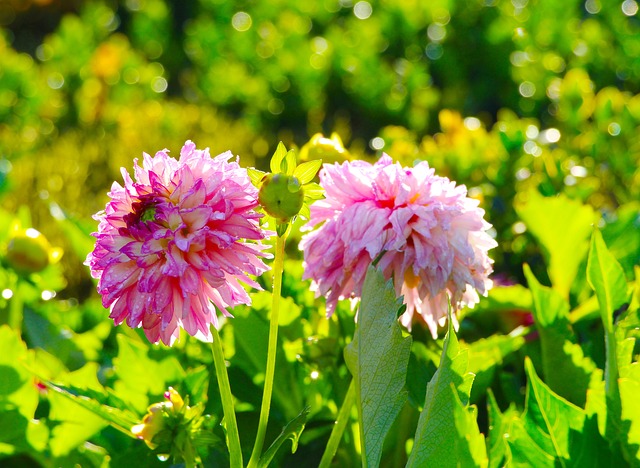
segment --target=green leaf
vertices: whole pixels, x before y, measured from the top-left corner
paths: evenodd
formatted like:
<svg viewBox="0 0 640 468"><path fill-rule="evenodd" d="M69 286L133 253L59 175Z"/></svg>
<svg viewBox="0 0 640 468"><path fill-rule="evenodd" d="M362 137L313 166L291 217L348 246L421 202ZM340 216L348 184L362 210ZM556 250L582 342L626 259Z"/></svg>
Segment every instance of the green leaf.
<svg viewBox="0 0 640 468"><path fill-rule="evenodd" d="M302 185L307 184L311 182L317 173L320 168L322 164L322 160L318 159L302 163L296 167L293 176L299 180Z"/></svg>
<svg viewBox="0 0 640 468"><path fill-rule="evenodd" d="M484 467L488 466L488 461L484 435L479 430L477 419L477 407L463 404L453 384L450 390L453 396L454 402L453 408L454 412L454 418L457 434L454 440L456 443L456 462L461 466L480 466Z"/></svg>
<svg viewBox="0 0 640 468"><path fill-rule="evenodd" d="M285 145L281 142L279 142L276 150L270 161L270 169L273 174L284 172L281 168L283 161L287 155L287 151Z"/></svg>
<svg viewBox="0 0 640 468"><path fill-rule="evenodd" d="M588 249L587 240L593 225L598 220L598 215L591 207L570 199L564 195L545 198L536 191L532 190L526 194L526 201L515 204L516 212L526 225L528 230L539 242L548 263L548 272L554 288L564 297L568 298L570 289L581 262Z"/></svg>
<svg viewBox="0 0 640 468"><path fill-rule="evenodd" d="M28 359L27 347L18 334L7 325L1 325L0 330L0 408L6 408L11 407L15 408L28 420L32 419L38 404L39 396L33 377L21 363Z"/></svg>
<svg viewBox="0 0 640 468"><path fill-rule="evenodd" d="M525 423L524 428L536 445L556 460L563 464L570 459L570 439L573 431L581 432L586 414L583 410L554 393L549 387L542 382L536 373L531 360L527 357L525 361L525 370L528 380L525 408L523 419Z"/></svg>
<svg viewBox="0 0 640 468"><path fill-rule="evenodd" d="M288 151L281 165L281 172L289 176L293 175L296 165L296 153L293 149Z"/></svg>
<svg viewBox="0 0 640 468"><path fill-rule="evenodd" d="M608 398L605 393L605 382L601 381L593 385L589 390L585 411L590 419L595 423L598 434L591 440L592 444L597 442L595 437L604 437L609 453L609 466L623 466L636 457L638 446L627 445L627 437L631 440L634 438L630 420L623 421L622 415L623 409L620 394L616 393L612 398ZM634 390L631 404L634 405L637 400L637 389ZM626 459L626 463L622 461Z"/></svg>
<svg viewBox="0 0 640 468"><path fill-rule="evenodd" d="M539 332L542 356L543 372L546 382L553 391L577 405L583 407L586 401L586 394L592 377L599 378L595 364L589 359L584 356L580 347L574 343L575 337L569 323L569 305L558 291L541 285L534 276L529 267L525 263L524 271L533 299L533 317Z"/></svg>
<svg viewBox="0 0 640 468"><path fill-rule="evenodd" d="M434 362L429 355L429 351L423 342L419 341L412 341L411 353L408 366L406 386L407 386L409 402L421 412L424 405L425 391L426 385L433 376L437 368L438 361Z"/></svg>
<svg viewBox="0 0 640 468"><path fill-rule="evenodd" d="M255 187L260 188L263 179L266 174L265 172L259 170L252 167L248 167L250 168L247 168L247 172L252 183Z"/></svg>
<svg viewBox="0 0 640 468"><path fill-rule="evenodd" d="M507 440L511 454L510 460L512 466L589 466L593 467L606 466L621 466L622 461L619 452L612 452L608 444L599 433L596 417L570 403L551 391L538 377L529 358L525 358L525 370L528 378L525 414L521 419L513 421L509 429ZM596 387L592 387L588 398L592 399L591 392Z"/></svg>
<svg viewBox="0 0 640 468"><path fill-rule="evenodd" d="M300 414L286 425L283 429L281 433L262 456L259 462L259 467L264 468L268 467L273 458L281 446L287 439L291 439L292 443L292 453L294 453L297 449L299 439L305 427L310 410L310 407L305 407Z"/></svg>
<svg viewBox="0 0 640 468"><path fill-rule="evenodd" d="M130 411L105 404L111 397L101 389L99 384L95 378L96 367L92 364L87 364L81 372L71 373L61 377L62 380L75 380L79 378L86 384L81 386L70 383L63 384L44 379L40 381L54 394L75 403L69 407L63 404L54 396L50 394L50 399L55 402L55 415L66 419L66 413L71 407L71 412L78 411L77 405L98 416L117 429L131 437L130 428L139 422L139 418ZM95 382L87 387L86 382L87 372L92 373Z"/></svg>
<svg viewBox="0 0 640 468"><path fill-rule="evenodd" d="M183 383L187 390L182 393L190 395L190 405L195 405L199 403L206 403L208 396L208 390L210 378L210 370L205 366L200 366L195 368L189 369Z"/></svg>
<svg viewBox="0 0 640 468"><path fill-rule="evenodd" d="M468 349L469 363L468 370L475 375L474 382L471 393L471 401L481 397L489 386L497 369L502 365L505 358L507 358L522 347L525 343L525 338L521 335L493 335L488 338L478 340L470 344Z"/></svg>
<svg viewBox="0 0 640 468"><path fill-rule="evenodd" d="M587 265L587 280L598 298L602 320L606 330L610 333L613 329L613 315L617 311L630 300L627 291L627 284L623 269L612 254L608 250L599 230L594 230L593 232Z"/></svg>
<svg viewBox="0 0 640 468"><path fill-rule="evenodd" d="M457 458L466 449L459 439L459 435L454 416L456 401L456 396L451 390L452 386L457 390L458 398L463 405L468 405L471 387L474 376L468 370L468 350L461 348L449 319L449 329L444 341L444 347L438 369L427 386L424 408L420 415L414 441L414 445L407 464L408 467L436 466L453 466Z"/></svg>
<svg viewBox="0 0 640 468"><path fill-rule="evenodd" d="M359 416L363 462L364 466L378 466L382 452L383 443L386 436L407 398L407 392L404 388L411 345L411 336L403 337L401 328L397 320L398 312L402 303L396 296L392 281L385 281L382 271L370 266L365 277L362 293L362 299L359 309L357 326L353 341L345 348L345 361L355 380L356 390L356 404Z"/></svg>
<svg viewBox="0 0 640 468"><path fill-rule="evenodd" d="M114 370L119 378L114 385L115 392L135 408L138 413L144 413L149 405L149 396L157 397L164 394L169 382L180 380L184 377L184 372L175 356L170 356L160 361L152 359L148 356L149 345L141 341L135 341L122 334L117 334L118 346L118 355L114 360Z"/></svg>
<svg viewBox="0 0 640 468"><path fill-rule="evenodd" d="M618 382L619 386L621 405L621 431L624 436L624 442L629 459L635 459L640 466L640 459L638 459L640 444L640 400L638 397L640 394L640 363L636 362L625 368L624 375L621 371L621 377Z"/></svg>
<svg viewBox="0 0 640 468"><path fill-rule="evenodd" d="M315 183L307 183L304 188L305 199L316 200L320 199L324 197L324 190L319 184Z"/></svg>
<svg viewBox="0 0 640 468"><path fill-rule="evenodd" d="M506 456L506 466L528 468L532 467L541 468L547 467L552 468L557 466L554 457L542 449L525 429L524 423L520 418L515 418L510 424L506 439L508 446L508 450Z"/></svg>
<svg viewBox="0 0 640 468"><path fill-rule="evenodd" d="M508 429L514 419L518 419L519 415L513 404L502 414L491 389L487 390L487 405L489 421L489 433L487 442L489 450L489 467L494 468L504 466L503 461L507 452L507 440L504 436L508 433Z"/></svg>

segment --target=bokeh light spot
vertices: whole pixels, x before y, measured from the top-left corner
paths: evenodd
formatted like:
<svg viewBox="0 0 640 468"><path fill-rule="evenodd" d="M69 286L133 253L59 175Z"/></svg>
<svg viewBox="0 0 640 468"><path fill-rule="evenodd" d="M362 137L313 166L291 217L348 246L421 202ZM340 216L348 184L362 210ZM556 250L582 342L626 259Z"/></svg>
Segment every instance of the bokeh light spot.
<svg viewBox="0 0 640 468"><path fill-rule="evenodd" d="M353 10L355 16L359 19L364 20L369 18L372 14L372 7L370 3L366 1L360 1L355 4Z"/></svg>
<svg viewBox="0 0 640 468"><path fill-rule="evenodd" d="M625 0L622 4L621 8L622 8L623 13L627 16L633 16L637 13L639 8L637 2L633 0Z"/></svg>
<svg viewBox="0 0 640 468"><path fill-rule="evenodd" d="M232 20L232 24L233 28L240 32L244 32L250 29L252 24L252 19L250 15L246 12L240 11L233 15Z"/></svg>

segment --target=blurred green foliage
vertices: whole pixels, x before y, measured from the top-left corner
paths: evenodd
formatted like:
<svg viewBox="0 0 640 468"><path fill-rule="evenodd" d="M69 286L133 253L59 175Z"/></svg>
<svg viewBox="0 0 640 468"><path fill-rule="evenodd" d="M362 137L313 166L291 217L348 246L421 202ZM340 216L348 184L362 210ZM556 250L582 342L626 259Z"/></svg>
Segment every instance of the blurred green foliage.
<svg viewBox="0 0 640 468"><path fill-rule="evenodd" d="M563 351L589 373L604 366L603 331L594 324L599 309L586 280L586 247L592 221L600 227L605 242L630 282L639 275L640 249L640 20L637 1L454 0L344 0L251 2L142 0L7 0L0 5L0 323L24 323L22 330L0 329L0 459L14 467L36 462L44 466L162 465L145 446L116 432L95 416L83 427L64 416L71 411L68 394L43 386L38 379L57 379L71 395L91 393L93 400L141 418L149 404L158 401L169 384L221 416L216 386L208 385L211 359L207 346L184 337L174 349L149 346L137 331L113 329L82 260L92 248L93 214L103 208L110 184L143 153L167 148L175 154L187 138L216 154L230 149L244 166L264 167L277 142L301 146L315 133L335 134L355 158L372 158L383 150L406 165L425 159L441 174L465 185L486 210L500 247L494 250L497 289L461 322L460 339L471 343L469 362L477 377L470 401L491 401L490 412L504 423L515 415L511 402L522 410L524 381L535 375L531 367L525 372L523 355L530 356L536 370L550 371L538 341L518 335L497 335L531 323L532 301L521 265L526 262L539 283L552 285L569 307L573 341L580 343L584 357L572 346ZM291 456L289 463L319 459L349 380L341 351L354 333L353 313L346 304L329 320L304 281L295 245L290 245L283 290L289 303L281 330L281 365L274 393L274 413L270 439L307 404L312 415L300 442L302 455ZM265 339L269 293L259 293L252 307L234 311L234 326L223 329L232 387L239 402L240 434L253 437L266 349L254 344ZM18 273L5 258L17 227L38 229L53 246L64 249L62 260L34 273ZM437 368L442 345L415 331L409 366L409 401L414 408L424 405L424 387ZM335 459L345 465L358 458L353 434L348 434ZM207 454L211 466L227 464L224 447L216 446ZM382 464L407 457L396 448L385 446ZM399 418L408 426L417 424L417 413L403 409ZM479 409L480 429L487 428L487 413ZM638 335L630 324L623 333Z"/></svg>

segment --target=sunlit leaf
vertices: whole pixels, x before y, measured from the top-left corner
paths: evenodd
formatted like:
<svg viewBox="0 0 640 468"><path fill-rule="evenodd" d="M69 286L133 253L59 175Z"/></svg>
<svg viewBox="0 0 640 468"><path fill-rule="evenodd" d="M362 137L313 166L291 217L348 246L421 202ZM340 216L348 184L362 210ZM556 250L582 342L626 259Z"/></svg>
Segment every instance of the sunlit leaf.
<svg viewBox="0 0 640 468"><path fill-rule="evenodd" d="M513 420L520 417L513 404L502 414L494 395L490 388L487 392L487 406L489 422L489 433L487 439L487 444L489 451L489 467L494 468L504 466L503 461L507 452L507 441L505 437Z"/></svg>
<svg viewBox="0 0 640 468"><path fill-rule="evenodd" d="M363 464L373 467L379 465L384 440L386 436L407 398L407 392L404 388L412 338L402 336L402 332L397 320L401 302L396 296L392 282L384 279L382 272L371 266L367 270L362 291L362 298L358 315L358 322L353 341L345 348L345 359L356 385L356 403L359 414Z"/></svg>
<svg viewBox="0 0 640 468"><path fill-rule="evenodd" d="M452 386L450 390L453 396L454 402L453 406L455 425L457 432L456 441L459 442L456 446L456 462L463 466L475 466L484 467L488 466L487 452L484 435L479 430L477 418L477 407L466 405L462 403L456 389Z"/></svg>
<svg viewBox="0 0 640 468"><path fill-rule="evenodd" d="M544 286L539 283L527 265L524 265L524 271L533 299L533 313L536 326L539 332L542 355L543 371L546 382L553 391L577 405L584 406L586 399L586 394L591 378L599 378L598 373L594 374L596 367L592 361L584 356L580 347L574 343L576 339L569 323L569 305L558 291Z"/></svg>
<svg viewBox="0 0 640 468"><path fill-rule="evenodd" d="M468 405L474 375L468 371L468 350L461 348L449 319L449 329L444 341L444 347L438 369L427 386L424 408L421 412L416 430L413 449L407 463L407 467L438 466L449 466L461 454L470 450L465 440L460 438L454 417L456 401L460 400L461 404ZM453 387L457 393L457 396L451 391Z"/></svg>
<svg viewBox="0 0 640 468"><path fill-rule="evenodd" d="M270 168L271 172L275 174L277 173L286 172L282 170L282 165L284 160L287 155L287 151L286 148L282 142L279 142L275 152L272 157L270 161Z"/></svg>
<svg viewBox="0 0 640 468"><path fill-rule="evenodd" d="M258 466L267 468L277 452L284 442L289 438L292 442L292 453L296 452L300 437L305 427L309 413L310 408L306 407L301 413L284 427L281 433L271 445L267 451L261 456Z"/></svg>
<svg viewBox="0 0 640 468"><path fill-rule="evenodd" d="M485 394L487 388L491 383L495 372L499 370L504 360L517 351L524 345L525 339L523 335L496 335L487 338L478 340L470 344L468 350L469 364L468 370L475 375L474 383L471 391L472 401L477 397Z"/></svg>
<svg viewBox="0 0 640 468"><path fill-rule="evenodd" d="M607 248L602 238L600 231L594 230L591 240L591 244L587 266L587 278L590 285L595 292L600 306L601 317L606 330L611 332L613 325L614 315L629 299L626 280L623 269Z"/></svg>
<svg viewBox="0 0 640 468"><path fill-rule="evenodd" d="M597 220L598 216L591 207L570 199L564 195L559 195L555 197L544 197L536 191L531 191L526 194L525 200L515 204L516 211L527 227L528 231L535 236L544 252L548 265L548 270L553 288L558 290L563 297L568 298L570 289L581 262L588 249L588 238L594 224Z"/></svg>
<svg viewBox="0 0 640 468"><path fill-rule="evenodd" d="M259 188L261 186L262 180L266 174L266 173L257 169L250 167L251 168L247 168L247 170L249 177L251 181L254 186Z"/></svg>
<svg viewBox="0 0 640 468"><path fill-rule="evenodd" d="M315 176L320 168L322 164L322 160L314 160L302 163L296 167L293 175L299 180L302 185L306 184L312 181Z"/></svg>

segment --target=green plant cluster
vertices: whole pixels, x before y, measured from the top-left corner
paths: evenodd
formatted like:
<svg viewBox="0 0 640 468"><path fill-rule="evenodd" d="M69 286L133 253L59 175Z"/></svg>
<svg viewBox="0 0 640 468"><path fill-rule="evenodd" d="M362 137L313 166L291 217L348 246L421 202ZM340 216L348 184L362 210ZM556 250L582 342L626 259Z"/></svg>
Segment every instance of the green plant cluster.
<svg viewBox="0 0 640 468"><path fill-rule="evenodd" d="M356 326L348 301L330 318L305 281L294 229L285 266L275 384L267 442L273 441L285 426L297 452L277 451L273 466L318 465L354 375L356 410L348 426L333 458L336 466L356 466L364 459L370 466L448 466L460 463L484 466L600 466L606 464L639 466L640 422L637 330L640 287L640 19L637 1L477 0L468 1L346 0L252 2L140 0L70 2L9 0L0 6L0 464L4 466L167 466L166 451L154 452L129 432L172 386L198 410L198 440L191 441L206 467L229 465L220 419L223 415L209 346L185 335L172 348L150 345L139 331L113 325L82 262L93 246L91 214L104 208L108 188L135 156L168 147L174 156L187 138L216 154L231 149L243 165L267 169L266 157L281 139L289 147L304 144L313 134L335 132L341 149L333 157L371 158L383 150L405 165L424 159L439 173L465 185L487 213L500 246L490 253L495 260L495 288L475 309L463 311L459 331L443 330L438 341L416 326L410 339L390 324L384 341L371 338L376 328L364 319ZM238 307L221 331L243 446L248 451L257 425L267 352L270 277L263 277L263 292L252 293L253 307ZM42 232L37 248L50 253L62 247L64 257L24 269L9 252L29 227ZM359 310L387 324L398 310L385 287L371 287L370 297L389 307ZM383 384L394 393L371 401L362 396ZM315 135L301 153L312 156L320 141ZM389 416L382 425L376 414Z"/></svg>

